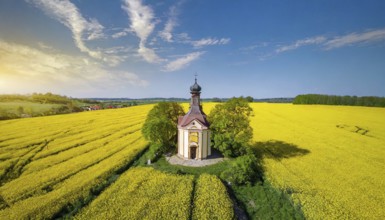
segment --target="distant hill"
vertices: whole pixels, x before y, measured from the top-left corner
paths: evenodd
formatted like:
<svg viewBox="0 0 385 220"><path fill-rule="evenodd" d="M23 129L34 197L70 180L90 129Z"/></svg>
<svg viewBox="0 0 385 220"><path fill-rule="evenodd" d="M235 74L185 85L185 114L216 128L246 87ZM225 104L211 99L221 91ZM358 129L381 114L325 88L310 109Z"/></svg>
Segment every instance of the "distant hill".
<svg viewBox="0 0 385 220"><path fill-rule="evenodd" d="M41 94L43 93L32 93L34 94L24 95L14 94L0 95L0 120L42 116L50 115L63 114L75 112L80 112L85 110L84 106L90 106L100 103L93 100L80 99L76 99L65 96L49 93Z"/></svg>

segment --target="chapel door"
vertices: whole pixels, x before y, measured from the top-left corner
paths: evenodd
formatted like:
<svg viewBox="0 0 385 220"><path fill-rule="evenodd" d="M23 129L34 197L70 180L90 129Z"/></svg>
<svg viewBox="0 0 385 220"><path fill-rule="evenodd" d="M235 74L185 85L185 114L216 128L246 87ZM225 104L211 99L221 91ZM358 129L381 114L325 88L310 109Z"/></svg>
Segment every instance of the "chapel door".
<svg viewBox="0 0 385 220"><path fill-rule="evenodd" d="M197 152L197 147L195 146L191 147L190 148L190 158L192 159L196 159L196 154L197 156L196 150Z"/></svg>

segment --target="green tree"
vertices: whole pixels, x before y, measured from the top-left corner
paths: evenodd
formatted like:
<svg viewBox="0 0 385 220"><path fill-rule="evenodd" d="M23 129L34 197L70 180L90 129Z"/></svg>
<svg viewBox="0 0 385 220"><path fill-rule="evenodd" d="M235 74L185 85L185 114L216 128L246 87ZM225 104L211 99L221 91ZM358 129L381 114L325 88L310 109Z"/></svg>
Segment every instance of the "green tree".
<svg viewBox="0 0 385 220"><path fill-rule="evenodd" d="M146 120L142 128L142 131L144 138L154 144L160 145L162 149L159 149L164 152L172 146L176 146L177 140L177 127L178 117L185 114L184 110L180 104L173 102L161 102L154 106L150 111L147 116Z"/></svg>
<svg viewBox="0 0 385 220"><path fill-rule="evenodd" d="M253 102L254 100L254 98L250 96L247 96L245 99L249 102Z"/></svg>
<svg viewBox="0 0 385 220"><path fill-rule="evenodd" d="M242 98L234 98L230 99L223 104L216 105L209 115L210 128L212 132L213 147L219 150L226 156L230 157L234 157L242 155L247 152L247 146L250 142L252 140L253 134L249 118L252 114L252 110L247 101L247 100L241 97Z"/></svg>
<svg viewBox="0 0 385 220"><path fill-rule="evenodd" d="M231 164L231 167L221 173L221 178L231 183L233 183L237 185L250 184L254 182L257 178L258 176L257 171L258 173L258 168L257 159L254 155L250 153L236 158Z"/></svg>

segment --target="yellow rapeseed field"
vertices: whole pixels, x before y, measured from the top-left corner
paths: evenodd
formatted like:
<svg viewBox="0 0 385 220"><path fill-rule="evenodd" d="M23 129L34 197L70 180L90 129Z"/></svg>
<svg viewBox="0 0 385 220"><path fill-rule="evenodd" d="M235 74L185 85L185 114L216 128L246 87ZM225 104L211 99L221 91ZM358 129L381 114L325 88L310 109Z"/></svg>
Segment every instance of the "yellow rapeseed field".
<svg viewBox="0 0 385 220"><path fill-rule="evenodd" d="M254 112L251 122L254 131L254 147L259 149L263 155L266 175L274 185L288 192L297 204L300 204L306 217L310 219L385 219L385 108L313 105L272 104L255 103L251 104Z"/></svg>
<svg viewBox="0 0 385 220"><path fill-rule="evenodd" d="M234 214L233 205L231 200L228 195L226 187L224 186L219 178L213 175L205 174L201 174L198 179L195 187L194 201L194 205L192 219L201 220L219 219L224 220L229 220L234 219Z"/></svg>
<svg viewBox="0 0 385 220"><path fill-rule="evenodd" d="M74 114L4 121L0 121L0 178L1 182L0 191L0 219L46 219L51 218L61 210L68 205L74 205L80 200L86 199L92 191L105 181L111 175L134 159L147 145L141 134L141 127L152 105L148 105L116 110L107 110Z"/></svg>
<svg viewBox="0 0 385 220"><path fill-rule="evenodd" d="M76 219L167 219L189 219L191 208L191 200L193 188L193 176L183 176L172 174L167 174L152 168L143 168L133 168L124 173L120 178L88 206L81 211L75 218Z"/></svg>
<svg viewBox="0 0 385 220"><path fill-rule="evenodd" d="M308 219L385 219L385 212L383 208L385 201L385 108L251 103L254 113L251 119L254 135L252 147L256 149L263 161L266 176L274 186L287 192L302 209ZM88 197L91 191L98 187L112 174L134 159L137 154L146 148L147 143L142 137L140 130L148 112L154 105L146 105L123 109L88 112L74 114L4 121L0 121L0 219L26 219L30 218L43 219L51 218L65 207ZM174 216L187 219L192 211L190 205L193 183L192 177L167 174L151 169L135 168L128 171L77 216L77 218L87 218L97 213L107 216L140 216L150 218L155 215ZM196 180L197 198L200 190L206 190L199 183L214 184L219 192L224 189L217 178L204 175ZM156 187L167 193L159 196L163 198L162 206L155 210L148 209L153 196L158 194ZM132 205L144 208L141 210L126 209L123 204L128 201L127 194L136 199ZM208 114L216 103L203 103L204 111ZM102 206L108 203L118 209L104 212ZM177 200L181 201L180 210L170 209ZM139 183L147 186L146 191L137 187ZM193 204L196 209L200 203L196 197ZM221 197L227 205L229 200ZM183 104L184 108L188 110L188 104ZM147 195L144 200L139 199L143 195Z"/></svg>

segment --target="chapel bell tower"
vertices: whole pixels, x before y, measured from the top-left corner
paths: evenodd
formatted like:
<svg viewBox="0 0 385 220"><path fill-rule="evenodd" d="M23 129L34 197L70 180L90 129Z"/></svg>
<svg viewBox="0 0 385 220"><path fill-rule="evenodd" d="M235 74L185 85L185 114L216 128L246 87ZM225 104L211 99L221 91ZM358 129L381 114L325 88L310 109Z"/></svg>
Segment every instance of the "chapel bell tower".
<svg viewBox="0 0 385 220"><path fill-rule="evenodd" d="M180 116L178 120L178 156L184 159L204 159L211 155L210 136L209 124L206 118L206 114L203 112L200 99L201 88L198 84L195 76L195 82L190 88L191 97L190 108L185 116Z"/></svg>

